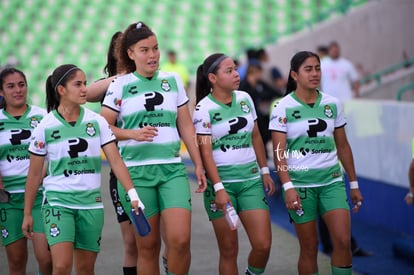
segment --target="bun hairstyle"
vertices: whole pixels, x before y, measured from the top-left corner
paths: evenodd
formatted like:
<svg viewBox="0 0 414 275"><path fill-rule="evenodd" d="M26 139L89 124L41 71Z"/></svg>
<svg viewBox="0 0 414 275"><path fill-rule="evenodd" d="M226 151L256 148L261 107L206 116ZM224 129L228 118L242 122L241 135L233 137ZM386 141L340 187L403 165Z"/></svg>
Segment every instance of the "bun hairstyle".
<svg viewBox="0 0 414 275"><path fill-rule="evenodd" d="M46 81L46 103L48 112L55 109L59 106L60 100L60 96L56 89L61 85L65 86L68 80L72 79L76 72L82 70L75 65L71 64L65 64L56 68L51 75L49 75Z"/></svg>
<svg viewBox="0 0 414 275"><path fill-rule="evenodd" d="M123 33L118 44L118 51L117 49L119 60L119 64L120 68L125 69L126 73L134 72L136 68L134 61L130 59L127 52L130 47L140 41L156 35L144 22L140 21L129 25Z"/></svg>
<svg viewBox="0 0 414 275"><path fill-rule="evenodd" d="M211 92L212 86L207 76L211 73L216 74L220 64L225 59L229 57L222 53L216 53L207 57L202 64L198 67L197 71L196 84L196 103L197 103Z"/></svg>

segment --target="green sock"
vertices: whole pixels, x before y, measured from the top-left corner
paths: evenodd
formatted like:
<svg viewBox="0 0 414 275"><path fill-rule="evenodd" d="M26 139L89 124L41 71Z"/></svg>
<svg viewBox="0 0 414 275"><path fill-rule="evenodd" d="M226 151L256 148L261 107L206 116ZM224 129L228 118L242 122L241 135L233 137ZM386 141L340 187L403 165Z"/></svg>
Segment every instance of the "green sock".
<svg viewBox="0 0 414 275"><path fill-rule="evenodd" d="M341 267L331 266L332 275L352 275L352 265L350 266Z"/></svg>
<svg viewBox="0 0 414 275"><path fill-rule="evenodd" d="M265 268L259 268L253 267L249 265L248 264L248 268L246 270L246 274L259 275L263 274L265 270Z"/></svg>

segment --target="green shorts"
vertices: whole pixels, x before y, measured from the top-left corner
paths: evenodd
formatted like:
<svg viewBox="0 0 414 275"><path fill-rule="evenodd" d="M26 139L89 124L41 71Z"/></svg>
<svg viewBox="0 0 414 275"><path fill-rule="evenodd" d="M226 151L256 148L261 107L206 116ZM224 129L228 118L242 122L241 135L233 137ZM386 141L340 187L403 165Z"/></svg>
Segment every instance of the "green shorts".
<svg viewBox="0 0 414 275"><path fill-rule="evenodd" d="M104 208L94 209L72 209L64 207L45 204L42 211L43 215L44 229L46 233L47 241L50 246L63 242L72 242L75 248L96 252L100 252L100 244L103 226L104 224Z"/></svg>
<svg viewBox="0 0 414 275"><path fill-rule="evenodd" d="M7 203L0 203L0 219L1 241L3 246L6 246L24 237L22 229L22 225L24 214L24 193L15 193L10 195L10 201ZM36 196L32 212L33 222L33 231L39 233L44 233L42 220L41 209L42 202L43 198L43 192L39 191Z"/></svg>
<svg viewBox="0 0 414 275"><path fill-rule="evenodd" d="M191 211L191 194L187 172L183 163L176 163L172 164L147 165L131 167L127 167L139 196L145 206L145 210L144 211L147 218L159 213L168 208L183 208ZM120 200L122 204L126 209L126 213L130 216L131 206L129 197L118 181L118 188Z"/></svg>
<svg viewBox="0 0 414 275"><path fill-rule="evenodd" d="M295 223L299 224L308 222L313 221L317 219L319 215L322 216L327 212L331 210L338 209L345 209L349 210L349 205L347 200L347 196L344 182L340 181L325 186L308 188L295 188L301 198L302 206L302 211L288 210L291 220ZM283 196L285 199L285 192L283 192Z"/></svg>
<svg viewBox="0 0 414 275"><path fill-rule="evenodd" d="M223 183L224 187L232 202L233 206L238 213L242 211L247 210L262 209L269 210L268 204L266 198L263 188L261 178L257 178L259 179L250 180L243 182L231 182ZM206 190L204 193L204 204L209 220L213 220L222 217L223 213L216 208L215 201L215 192L212 183L208 180L208 185Z"/></svg>

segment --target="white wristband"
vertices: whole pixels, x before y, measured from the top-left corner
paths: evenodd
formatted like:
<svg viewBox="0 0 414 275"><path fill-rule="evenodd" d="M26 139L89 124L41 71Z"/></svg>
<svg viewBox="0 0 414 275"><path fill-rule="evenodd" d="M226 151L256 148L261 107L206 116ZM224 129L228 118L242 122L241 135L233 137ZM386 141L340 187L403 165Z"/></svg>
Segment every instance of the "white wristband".
<svg viewBox="0 0 414 275"><path fill-rule="evenodd" d="M358 181L350 181L349 185L350 183L350 189L358 189L359 188Z"/></svg>
<svg viewBox="0 0 414 275"><path fill-rule="evenodd" d="M131 189L127 191L129 197L131 202L134 201L138 201L138 205L143 211L145 208L145 207L141 200L140 199L137 192L135 188L131 188Z"/></svg>
<svg viewBox="0 0 414 275"><path fill-rule="evenodd" d="M213 187L216 193L217 192L220 190L224 189L224 184L223 186L222 182L218 182L214 184Z"/></svg>
<svg viewBox="0 0 414 275"><path fill-rule="evenodd" d="M414 194L410 192L408 192L406 196L412 199L414 196Z"/></svg>
<svg viewBox="0 0 414 275"><path fill-rule="evenodd" d="M290 189L294 188L294 186L292 182L290 181L288 182L287 182L282 185L284 189L285 192Z"/></svg>
<svg viewBox="0 0 414 275"><path fill-rule="evenodd" d="M270 171L268 167L263 167L260 169L260 173L261 175L270 174Z"/></svg>

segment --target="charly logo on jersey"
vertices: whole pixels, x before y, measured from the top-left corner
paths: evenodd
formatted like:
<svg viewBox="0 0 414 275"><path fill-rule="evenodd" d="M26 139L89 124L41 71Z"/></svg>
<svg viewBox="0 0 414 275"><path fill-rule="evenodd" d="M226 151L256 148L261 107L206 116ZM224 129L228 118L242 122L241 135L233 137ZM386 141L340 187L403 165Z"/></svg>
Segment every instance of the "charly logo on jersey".
<svg viewBox="0 0 414 275"><path fill-rule="evenodd" d="M171 87L168 81L169 80L164 79L162 80L161 81L161 85L162 91L163 89L166 93L167 92L171 90Z"/></svg>
<svg viewBox="0 0 414 275"><path fill-rule="evenodd" d="M222 120L223 119L219 116L222 115L218 112L216 113L214 113L212 117L213 120L217 122Z"/></svg>
<svg viewBox="0 0 414 275"><path fill-rule="evenodd" d="M245 101L241 101L240 103L241 107L241 110L246 113L249 113L250 112L250 108L249 107Z"/></svg>
<svg viewBox="0 0 414 275"><path fill-rule="evenodd" d="M58 224L52 223L50 226L50 228L49 233L51 237L56 237L60 235L60 228L56 225Z"/></svg>
<svg viewBox="0 0 414 275"><path fill-rule="evenodd" d="M36 117L32 117L30 121L30 124L29 124L31 128L33 128L37 127L37 126L39 123L40 122L38 118Z"/></svg>
<svg viewBox="0 0 414 275"><path fill-rule="evenodd" d="M301 118L300 111L298 110L294 110L291 115L296 119L300 119Z"/></svg>
<svg viewBox="0 0 414 275"><path fill-rule="evenodd" d="M330 106L329 105L325 105L324 108L324 113L326 117L331 118L333 117L333 112Z"/></svg>
<svg viewBox="0 0 414 275"><path fill-rule="evenodd" d="M95 136L96 132L96 130L93 123L90 122L86 124L86 133L90 136L92 137Z"/></svg>
<svg viewBox="0 0 414 275"><path fill-rule="evenodd" d="M4 239L8 238L9 234L8 229L3 226L1 226L1 230L2 238Z"/></svg>

